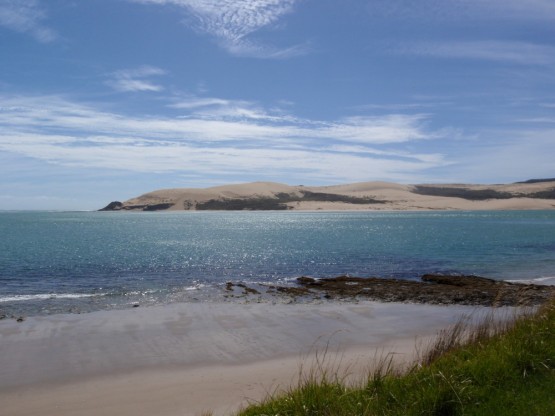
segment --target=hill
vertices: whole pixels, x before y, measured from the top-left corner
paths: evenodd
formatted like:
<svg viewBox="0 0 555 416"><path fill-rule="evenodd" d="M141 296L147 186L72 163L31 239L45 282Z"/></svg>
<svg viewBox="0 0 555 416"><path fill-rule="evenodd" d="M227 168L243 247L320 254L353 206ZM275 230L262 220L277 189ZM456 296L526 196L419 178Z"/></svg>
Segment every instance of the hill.
<svg viewBox="0 0 555 416"><path fill-rule="evenodd" d="M223 210L324 210L328 211L353 210L500 210L555 209L555 179L529 181L510 184L481 185L465 184L432 184L406 185L384 182L368 182L328 186L293 186L270 182L258 182L220 186L208 188L180 188L156 190L123 202L113 201L100 211L142 211Z"/></svg>

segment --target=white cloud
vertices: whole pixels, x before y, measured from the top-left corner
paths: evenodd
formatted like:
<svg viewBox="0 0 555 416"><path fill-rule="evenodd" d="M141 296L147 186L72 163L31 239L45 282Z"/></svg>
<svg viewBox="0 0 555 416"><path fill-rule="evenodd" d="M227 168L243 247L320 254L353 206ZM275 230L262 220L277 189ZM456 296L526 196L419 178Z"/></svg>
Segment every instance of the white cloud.
<svg viewBox="0 0 555 416"><path fill-rule="evenodd" d="M209 98L202 97L202 98L191 96L180 100L173 104L169 105L169 107L180 109L196 109L205 107L222 106L226 106L231 102L228 100L217 98Z"/></svg>
<svg viewBox="0 0 555 416"><path fill-rule="evenodd" d="M297 0L128 0L136 3L160 5L173 5L184 9L190 18L187 22L191 24L196 31L208 34L216 38L222 47L234 55L276 59L287 58L306 53L308 46L304 44L281 49L263 45L254 41L248 37L261 29L275 24L281 17L291 12Z"/></svg>
<svg viewBox="0 0 555 416"><path fill-rule="evenodd" d="M238 178L295 178L300 181L313 183L348 182L383 179L411 183L442 179L448 181L453 178L480 182L494 175L496 181L509 181L531 177L552 176L552 155L555 151L553 124L536 124L537 128L484 131L473 146L457 146L453 153L447 155L439 150L451 148L448 142L457 135L448 129L432 130L428 124L430 117L425 115L389 115L378 117L354 117L328 122L320 120L303 120L287 115L280 119L278 115L258 110L272 118L257 118L227 115L218 117L216 111L237 105L255 106L251 103L217 98L188 97L176 111L189 112L186 119L164 116L130 116L104 111L57 96L0 96L0 157L20 156L74 169L98 169L145 173L173 173L232 181ZM200 109L207 112L203 117L194 112Z"/></svg>
<svg viewBox="0 0 555 416"><path fill-rule="evenodd" d="M378 156L385 158L413 160L441 165L446 165L445 156L438 153L423 154L403 152L404 151L386 151L364 146L350 145L335 145L327 148L330 152L347 153L362 155L366 154Z"/></svg>
<svg viewBox="0 0 555 416"><path fill-rule="evenodd" d="M46 18L46 14L39 5L38 0L0 0L0 26L22 33L28 33L40 42L46 43L54 41L58 35L51 29L42 25L42 21Z"/></svg>
<svg viewBox="0 0 555 416"><path fill-rule="evenodd" d="M530 43L522 42L482 41L455 41L447 42L425 42L409 44L399 49L399 52L425 56L429 56L445 58L470 59L505 62L509 63L525 65L551 65L555 63L555 47Z"/></svg>
<svg viewBox="0 0 555 416"><path fill-rule="evenodd" d="M421 123L427 118L423 115L388 115L380 117L351 117L330 125L318 131L336 139L350 142L373 143L381 144L407 142L413 140L420 140L434 138L434 134L425 133Z"/></svg>
<svg viewBox="0 0 555 416"><path fill-rule="evenodd" d="M258 143L272 141L334 140L338 141L371 144L399 143L436 137L435 133L425 132L426 115L390 115L379 117L352 117L330 123L316 120L298 120L290 116L277 116L267 115L261 110L246 109L232 110L236 107L217 108L211 113L191 114L183 118L157 117L126 117L113 113L103 112L54 96L38 97L4 97L0 113L0 125L10 130L39 131L53 133L64 133L70 131L83 133L127 135L131 133L140 137L147 137L159 139L184 140L191 142L216 142L237 141Z"/></svg>
<svg viewBox="0 0 555 416"><path fill-rule="evenodd" d="M378 118L349 118L331 123L315 120L296 121L290 117L269 119L235 116L202 118L192 114L186 119L163 117L130 117L102 111L56 96L0 97L3 105L0 109L0 152L13 153L59 165L83 168L117 169L138 172L176 172L206 175L244 175L259 176L271 172L277 175L289 175L294 171L304 178L311 177L321 180L354 181L376 178L405 181L411 176L430 168L446 165L445 160L437 153L394 151L387 147L374 149L369 145L386 146L435 138L437 134L426 131L425 116L392 115ZM221 104L229 101L211 98L206 101ZM190 99L191 108L197 108ZM197 106L203 103L198 99Z"/></svg>
<svg viewBox="0 0 555 416"><path fill-rule="evenodd" d="M400 160L388 158L372 157L362 154L344 154L326 150L264 148L266 147L242 148L229 146L215 147L198 147L176 142L149 142L133 141L101 146L97 140L90 141L86 138L55 138L51 142L51 135L27 135L25 140L17 136L1 135L0 140L0 149L21 154L55 164L77 168L97 168L115 170L123 170L146 173L189 172L206 177L217 175L228 177L235 175L247 175L258 177L265 175L269 172L277 176L290 175L294 172L300 172L299 178L316 178L322 181L363 181L377 178L404 181L419 175L427 169L439 166L437 161L424 161L417 159Z"/></svg>
<svg viewBox="0 0 555 416"><path fill-rule="evenodd" d="M198 19L199 28L208 33L232 41L237 41L267 25L274 23L283 15L292 11L295 0L131 0L139 3L165 5L175 5L185 8Z"/></svg>
<svg viewBox="0 0 555 416"><path fill-rule="evenodd" d="M237 119L241 119L264 120L278 122L286 122L299 121L293 117L284 114L279 108L271 112L265 110L255 103L243 100L232 100L210 97L204 97L188 96L179 99L168 107L180 110L192 111L190 114L179 117L185 119L192 118L228 120Z"/></svg>
<svg viewBox="0 0 555 416"><path fill-rule="evenodd" d="M222 45L227 51L236 56L261 58L266 59L286 59L298 56L304 55L309 52L310 48L308 43L301 44L281 49L276 48L266 45L260 44L243 38L236 41L231 41L227 39L223 39Z"/></svg>
<svg viewBox="0 0 555 416"><path fill-rule="evenodd" d="M166 74L166 71L156 67L148 66L142 66L135 69L130 69L120 70L110 74L110 79L105 83L117 91L124 92L155 92L163 90L163 87L148 80L147 78L154 76L158 76Z"/></svg>

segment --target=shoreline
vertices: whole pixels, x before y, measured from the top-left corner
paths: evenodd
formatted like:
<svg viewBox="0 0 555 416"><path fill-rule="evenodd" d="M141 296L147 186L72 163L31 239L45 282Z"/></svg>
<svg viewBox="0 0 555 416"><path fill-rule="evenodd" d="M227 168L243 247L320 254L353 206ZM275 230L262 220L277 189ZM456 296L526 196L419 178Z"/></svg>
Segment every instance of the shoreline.
<svg viewBox="0 0 555 416"><path fill-rule="evenodd" d="M37 414L38 409L42 415L66 415L152 414L163 415L184 414L197 415L212 409L218 414L227 414L251 400L260 400L275 389L289 387L298 375L301 363L309 362L314 353L326 350L341 357L345 364L356 362L355 368L361 369L379 353L397 353L399 358L413 357L418 340L423 340L456 321L462 315L474 315L490 309L470 306L439 306L364 301L357 303L285 304L178 304L112 311L102 311L79 315L54 315L30 318L20 323L10 320L0 321L0 369L0 399L8 416ZM95 407L100 400L105 404L101 409ZM507 314L517 309L502 308Z"/></svg>
<svg viewBox="0 0 555 416"><path fill-rule="evenodd" d="M224 283L209 285L203 284L182 290L180 299L163 302L140 299L136 299L108 308L88 309L88 304L80 305L78 301L101 298L107 294L41 294L22 296L21 300L4 301L9 307L2 308L3 302L0 298L0 321L11 320L22 322L31 317L43 317L68 314L85 314L106 311L120 311L140 307L156 307L175 304L217 304L221 303L242 304L323 304L331 302L339 302L347 304L363 301L390 302L439 305L495 306L531 306L541 304L550 296L555 295L555 277L546 277L527 279L505 279L501 280L471 275L447 275L427 273L423 275L418 279L401 279L370 276L360 277L349 275L316 278L304 276L288 279L288 283L249 282L228 280ZM13 308L9 303L47 301L68 301L67 310L48 308L45 313L25 313Z"/></svg>

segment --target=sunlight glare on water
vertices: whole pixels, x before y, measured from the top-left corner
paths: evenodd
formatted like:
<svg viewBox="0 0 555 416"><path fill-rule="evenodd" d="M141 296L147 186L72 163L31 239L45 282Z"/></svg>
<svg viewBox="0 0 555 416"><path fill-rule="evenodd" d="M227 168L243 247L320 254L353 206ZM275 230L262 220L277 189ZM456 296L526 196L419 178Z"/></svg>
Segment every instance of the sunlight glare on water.
<svg viewBox="0 0 555 416"><path fill-rule="evenodd" d="M0 212L0 308L24 308L30 313L50 313L72 309L91 310L125 306L139 299L157 303L180 300L208 299L227 281L266 282L286 282L299 276L330 277L343 274L413 279L430 272L475 274L498 279L538 279L555 276L555 211L515 211L511 212L409 212L387 213L365 212L184 212L180 213L16 212Z"/></svg>

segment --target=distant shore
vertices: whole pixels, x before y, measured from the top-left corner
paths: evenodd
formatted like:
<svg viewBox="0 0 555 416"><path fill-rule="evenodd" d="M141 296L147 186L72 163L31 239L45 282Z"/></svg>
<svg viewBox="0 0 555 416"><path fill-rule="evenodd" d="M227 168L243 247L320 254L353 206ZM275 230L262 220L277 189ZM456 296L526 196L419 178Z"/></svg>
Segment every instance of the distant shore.
<svg viewBox="0 0 555 416"><path fill-rule="evenodd" d="M100 211L243 211L271 210L286 211L394 211L461 210L546 210L555 209L555 179L546 179L507 184L478 185L472 184L440 184L406 185L384 182L368 182L328 186L293 186L270 182L258 182L234 185L228 185L202 189L198 188L181 188L157 190L125 201L112 201Z"/></svg>

